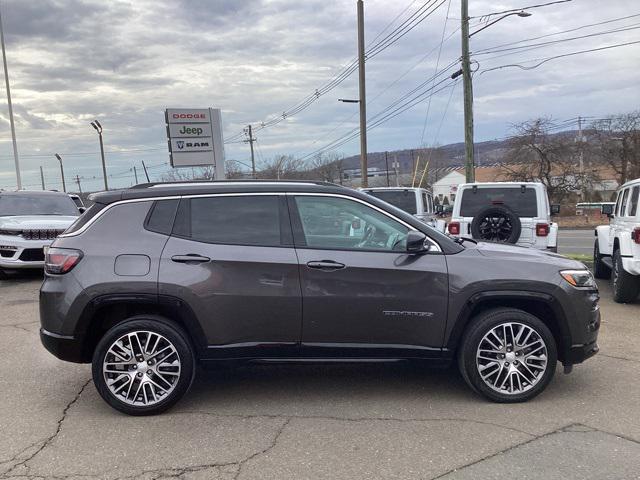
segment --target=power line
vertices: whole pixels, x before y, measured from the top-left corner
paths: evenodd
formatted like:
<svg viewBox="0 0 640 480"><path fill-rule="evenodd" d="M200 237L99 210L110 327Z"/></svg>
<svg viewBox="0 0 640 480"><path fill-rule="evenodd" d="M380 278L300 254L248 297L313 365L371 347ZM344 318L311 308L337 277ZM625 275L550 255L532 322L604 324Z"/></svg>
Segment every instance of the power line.
<svg viewBox="0 0 640 480"><path fill-rule="evenodd" d="M508 64L483 70L481 74L492 71L512 67L516 67L525 70L532 70L550 61L561 58L587 53L611 49L629 45L640 44L640 40L635 41L617 44L574 52L561 55L551 56L553 57L526 60L522 63L533 62L540 62L532 66L524 66L520 64Z"/></svg>

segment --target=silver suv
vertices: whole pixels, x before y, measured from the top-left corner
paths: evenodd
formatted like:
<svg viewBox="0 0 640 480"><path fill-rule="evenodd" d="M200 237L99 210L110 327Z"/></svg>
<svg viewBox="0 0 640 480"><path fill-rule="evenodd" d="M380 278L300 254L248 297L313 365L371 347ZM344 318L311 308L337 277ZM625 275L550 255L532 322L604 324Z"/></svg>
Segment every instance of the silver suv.
<svg viewBox="0 0 640 480"><path fill-rule="evenodd" d="M0 191L0 278L4 275L5 270L32 268L44 268L44 249L50 245L54 239L69 227L80 215L79 209L71 198L65 193L45 191L24 191L10 192Z"/></svg>

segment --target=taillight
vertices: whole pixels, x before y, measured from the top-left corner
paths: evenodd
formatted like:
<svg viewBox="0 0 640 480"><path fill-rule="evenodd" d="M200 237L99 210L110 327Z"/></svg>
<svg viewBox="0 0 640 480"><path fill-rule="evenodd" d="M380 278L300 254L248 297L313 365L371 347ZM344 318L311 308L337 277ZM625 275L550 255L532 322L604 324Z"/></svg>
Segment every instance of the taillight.
<svg viewBox="0 0 640 480"><path fill-rule="evenodd" d="M460 233L460 223L458 222L452 222L448 224L448 230L450 234L455 235L459 235Z"/></svg>
<svg viewBox="0 0 640 480"><path fill-rule="evenodd" d="M637 244L640 244L640 227L636 227L632 232L631 237L633 241Z"/></svg>
<svg viewBox="0 0 640 480"><path fill-rule="evenodd" d="M536 224L536 235L540 237L547 237L550 231L550 227L549 224L543 223L538 223L540 224Z"/></svg>
<svg viewBox="0 0 640 480"><path fill-rule="evenodd" d="M56 248L49 248L45 257L45 272L51 274L65 274L74 268L80 261L83 255L81 251L72 249Z"/></svg>

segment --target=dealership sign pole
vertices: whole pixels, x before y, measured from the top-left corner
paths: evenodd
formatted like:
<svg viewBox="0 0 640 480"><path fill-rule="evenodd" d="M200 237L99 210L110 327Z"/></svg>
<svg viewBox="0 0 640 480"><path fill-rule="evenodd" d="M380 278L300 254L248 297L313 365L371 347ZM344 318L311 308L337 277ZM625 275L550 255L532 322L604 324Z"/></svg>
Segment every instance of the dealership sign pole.
<svg viewBox="0 0 640 480"><path fill-rule="evenodd" d="M209 108L207 109L167 109L165 115L171 166L175 168L182 167L214 166L214 179L225 179L224 162L224 156L221 115L220 109Z"/></svg>

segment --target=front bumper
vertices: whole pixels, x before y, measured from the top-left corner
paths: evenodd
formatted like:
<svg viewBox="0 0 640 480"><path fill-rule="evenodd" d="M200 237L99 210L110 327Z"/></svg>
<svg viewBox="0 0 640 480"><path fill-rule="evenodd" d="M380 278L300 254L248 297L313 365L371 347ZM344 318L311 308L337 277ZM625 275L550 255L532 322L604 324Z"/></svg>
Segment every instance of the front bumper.
<svg viewBox="0 0 640 480"><path fill-rule="evenodd" d="M596 341L592 341L594 342L588 344L582 345L574 345L570 348L565 361L564 364L567 365L579 364L598 353L599 347Z"/></svg>
<svg viewBox="0 0 640 480"><path fill-rule="evenodd" d="M48 351L61 360L78 363L85 363L87 362L83 346L84 343L81 338L74 336L66 336L53 333L41 328L40 333L41 342Z"/></svg>
<svg viewBox="0 0 640 480"><path fill-rule="evenodd" d="M53 240L26 240L19 236L0 235L0 268L9 269L43 268L44 264L44 247L48 247L52 244Z"/></svg>

